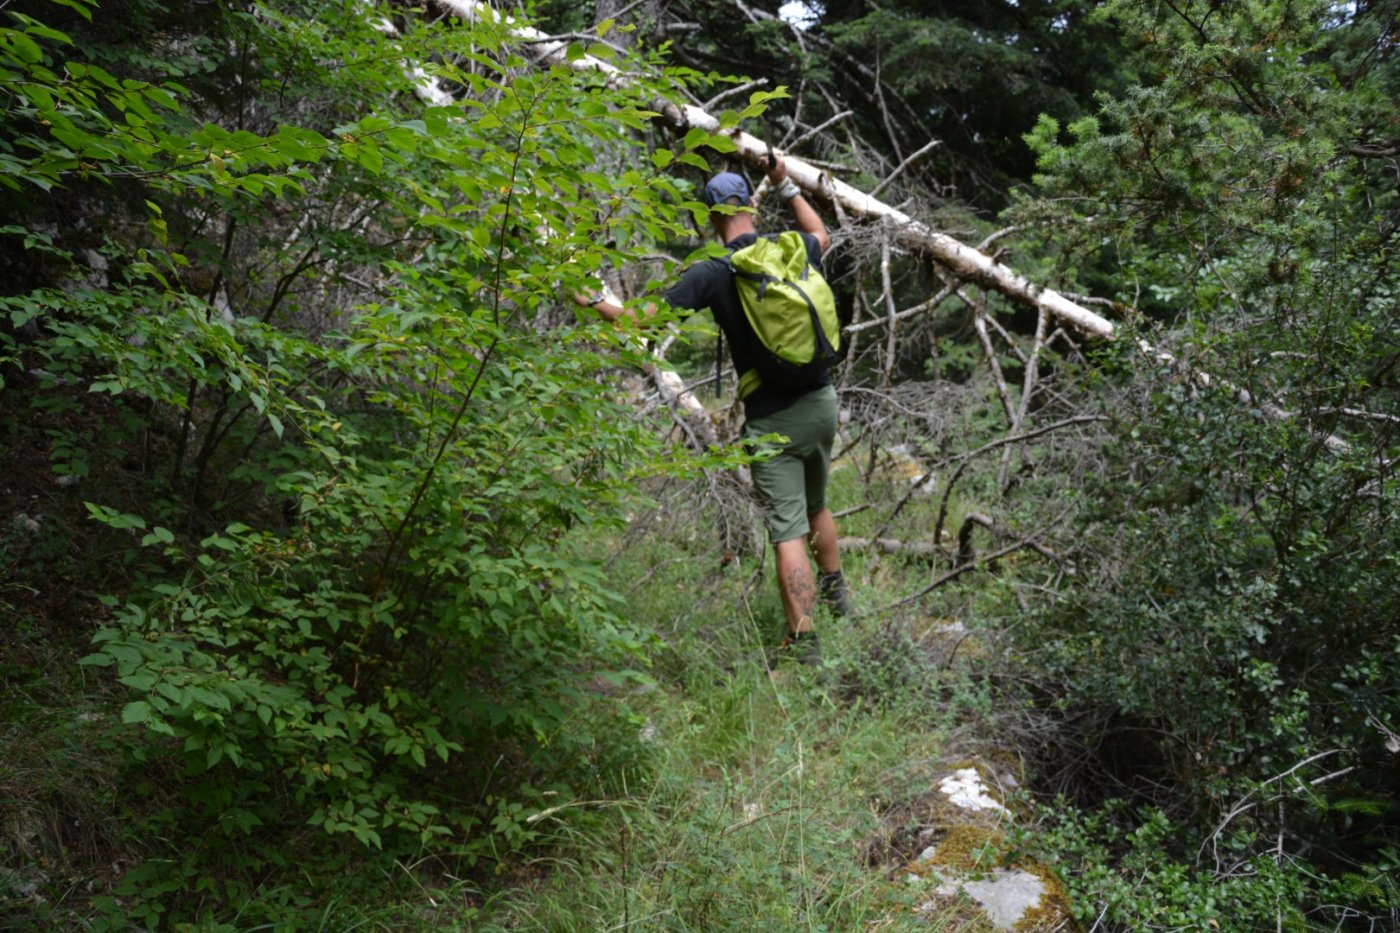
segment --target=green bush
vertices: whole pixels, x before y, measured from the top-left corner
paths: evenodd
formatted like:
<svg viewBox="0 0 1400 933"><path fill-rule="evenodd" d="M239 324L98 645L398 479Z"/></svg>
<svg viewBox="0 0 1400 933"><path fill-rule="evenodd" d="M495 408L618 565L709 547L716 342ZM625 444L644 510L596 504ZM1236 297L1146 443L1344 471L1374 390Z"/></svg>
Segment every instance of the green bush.
<svg viewBox="0 0 1400 933"><path fill-rule="evenodd" d="M576 320L567 295L628 244L672 239L693 206L661 168L675 161L704 165L694 147L727 142L694 132L683 147L639 154L647 112L636 103L668 92L658 80L619 90L563 66L536 72L503 51L500 28L481 21L402 37L444 56L433 78L460 95L460 106L421 106L395 44L350 3L335 36L293 11L265 9L203 25L248 46L254 84L279 72L297 81L314 129L284 122L261 133L196 120L217 103L172 80L124 78L117 65L149 76L161 61L132 54L104 68L85 61L68 36L21 15L0 46L9 112L0 182L17 191L63 186L101 203L124 203L124 233L101 242L106 277L70 243L16 224L10 245L43 252L63 280L0 297L7 324L0 353L35 370L6 402L27 401L47 436L54 470L84 478L83 497L128 574L83 663L109 672L125 691L119 719L143 736L132 743L124 785L150 801L139 836L207 839L200 850L147 848L152 857L116 891L151 926L187 896L228 904L250 896L261 874L306 847L327 854L341 836L357 843L333 861L443 856L469 865L519 849L539 834L528 818L544 798L530 777L550 773L553 799L568 799L571 775L588 775L590 755L619 755L626 711L604 711L597 686L642 681L649 636L629 621L586 540L619 526L648 474L694 468L667 463L653 430L616 399L601 373L643 357L629 333ZM646 167L599 171L599 151ZM144 445L139 471L118 463Z"/></svg>
<svg viewBox="0 0 1400 933"><path fill-rule="evenodd" d="M1135 806L1168 814L1167 851L1187 862L1218 826L1251 843L1239 863L1255 866L1271 852L1330 877L1378 863L1397 841L1394 759L1386 744L1400 717L1394 653L1400 643L1394 462L1396 418L1394 312L1396 201L1360 141L1395 129L1395 60L1369 54L1384 14L1370 9L1340 20L1326 4L1263 3L1204 10L1116 2L1104 13L1137 42L1138 84L1067 130L1046 119L1027 139L1038 152L1048 200L1026 213L1076 230L1066 238L1144 289L1128 298L1144 312L1100 358L1119 390L1106 407L1116 434L1105 469L1082 482L1082 572L1017 633L1029 676L1047 688L1047 705L1065 714L1061 763L1075 758L1081 802L1128 795ZM1079 221L1113 233L1096 244Z"/></svg>

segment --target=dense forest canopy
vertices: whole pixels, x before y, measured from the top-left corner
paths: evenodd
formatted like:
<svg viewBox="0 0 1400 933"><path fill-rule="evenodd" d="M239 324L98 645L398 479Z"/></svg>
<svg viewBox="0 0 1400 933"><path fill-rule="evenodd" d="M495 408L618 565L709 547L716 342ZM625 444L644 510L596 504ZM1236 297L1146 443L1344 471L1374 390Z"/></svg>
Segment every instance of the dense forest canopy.
<svg viewBox="0 0 1400 933"><path fill-rule="evenodd" d="M965 617L983 643L974 680L992 721L1027 722L1017 738L1051 862L1065 875L1080 922L1124 929L1386 926L1400 911L1394 875L1400 845L1400 574L1396 466L1400 451L1400 3L1303 0L1006 0L807 3L800 19L772 0L543 1L528 8L464 4L38 0L0 8L0 610L6 741L3 876L22 924L251 924L314 917L332 883L421 864L484 891L608 824L576 801L663 793L637 705L703 680L636 599L677 548L706 573L691 608L714 609L729 564L762 574L764 548L731 435L733 371L716 374L713 332L700 317L609 328L569 298L599 284L638 306L703 249L708 221L696 187L714 169L755 172L731 137L741 130L1112 322L1108 339L973 275L811 184L834 241L825 265L840 297L850 352L837 377L853 486L866 501L848 546L904 550L866 565L861 657L838 669L836 695L882 710L871 670L915 692L952 668L890 661L887 647L936 614ZM937 488L928 502L879 480L900 457ZM667 118L688 105L716 118L708 129Z"/></svg>

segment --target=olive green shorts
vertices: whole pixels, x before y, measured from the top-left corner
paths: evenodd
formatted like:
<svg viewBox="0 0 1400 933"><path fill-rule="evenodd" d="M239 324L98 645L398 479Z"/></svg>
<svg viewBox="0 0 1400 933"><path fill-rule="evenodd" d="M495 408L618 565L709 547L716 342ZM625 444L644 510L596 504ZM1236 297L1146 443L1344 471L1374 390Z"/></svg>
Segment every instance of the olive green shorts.
<svg viewBox="0 0 1400 933"><path fill-rule="evenodd" d="M774 457L752 464L751 471L755 489L763 506L772 544L806 536L810 530L809 517L825 508L827 482L838 413L836 390L833 386L825 386L803 395L785 409L745 423L742 434L744 440L768 434L780 434L788 438Z"/></svg>

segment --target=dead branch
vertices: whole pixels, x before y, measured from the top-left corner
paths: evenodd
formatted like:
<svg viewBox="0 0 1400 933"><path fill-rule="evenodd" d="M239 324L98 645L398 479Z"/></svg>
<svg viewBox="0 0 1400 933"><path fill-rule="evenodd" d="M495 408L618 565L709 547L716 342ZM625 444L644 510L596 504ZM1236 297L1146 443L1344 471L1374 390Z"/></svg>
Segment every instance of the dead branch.
<svg viewBox="0 0 1400 933"><path fill-rule="evenodd" d="M970 460L965 460L958 465L953 475L945 485L934 527L934 541L941 541L944 524L946 519L951 492L965 470ZM908 501L908 495L904 501Z"/></svg>
<svg viewBox="0 0 1400 933"><path fill-rule="evenodd" d="M890 240L887 221L882 224L880 272L881 270L882 294L887 310L886 318L888 325L886 348L886 357L882 385L887 388L891 383L896 358L897 330L894 318L897 311L894 300L891 273Z"/></svg>
<svg viewBox="0 0 1400 933"><path fill-rule="evenodd" d="M1014 430L1015 412L998 356L987 329L985 307L985 301L978 301L973 305L974 327L984 350L985 358L992 376L1009 428Z"/></svg>
<svg viewBox="0 0 1400 933"><path fill-rule="evenodd" d="M1284 771L1256 785L1235 804L1198 850L1198 859L1204 854L1207 844L1210 848L1218 866L1221 860L1217 845L1220 835L1235 818L1256 807L1261 801L1250 799L1266 786L1283 780L1310 764L1333 755L1342 753L1344 749L1331 749L1310 756ZM1310 782L1308 786L1313 786L1349 772L1354 768L1346 768ZM1281 793L1277 797L1271 798L1267 802L1283 797Z"/></svg>
<svg viewBox="0 0 1400 933"><path fill-rule="evenodd" d="M1020 227L1014 226L1010 226L994 232L990 234L980 242L976 248L980 251L987 252L996 241L1007 236L1020 231Z"/></svg>
<svg viewBox="0 0 1400 933"><path fill-rule="evenodd" d="M816 137L834 125L854 115L854 111L847 109L836 114L817 126L810 129L795 139L785 144L786 150L790 152L797 149L804 143L811 139Z"/></svg>
<svg viewBox="0 0 1400 933"><path fill-rule="evenodd" d="M1050 560L1061 565L1065 563L1064 558L1054 551L1038 543L1034 538L1020 538L1006 526L981 513L973 512L966 515L958 534L958 547L956 560L961 564L973 561L976 555L971 543L972 530L977 526L981 526L999 537L1017 537L1022 545L1030 548Z"/></svg>
<svg viewBox="0 0 1400 933"><path fill-rule="evenodd" d="M1052 290L1037 286L985 255L815 168L810 162L783 152L789 176L803 190L824 200L839 201L848 212L873 219L889 217L900 244L922 250L960 277L1000 292L1015 301L1037 308L1043 305L1059 318L1089 333L1108 338L1113 332L1112 324ZM722 127L718 119L699 107L669 103L658 107L662 119L677 127L696 128L729 136L736 146L735 155L754 166L761 166L768 156L768 144L749 133ZM609 63L588 55L569 60L566 41L533 41L538 57L582 71L597 71L617 83L626 84L626 76ZM475 14L498 16L495 11L476 0L437 0L466 19ZM549 40L542 31L517 25L513 33L521 40Z"/></svg>
<svg viewBox="0 0 1400 933"><path fill-rule="evenodd" d="M853 215L872 219L889 218L898 244L924 252L958 278L998 293L1017 303L1050 313L1060 322L1091 336L1110 340L1116 332L1112 323L1061 293L1029 281L990 256L955 239L841 181L799 157L783 153L789 177L807 193ZM726 134L735 144L735 156L754 166L763 165L770 151L766 143L751 134L721 125L719 119L698 107L666 101L656 103L661 120L681 129L699 128L714 134ZM617 67L590 55L569 59L566 40L536 41L549 39L541 30L515 25L513 31L518 40L531 42L540 59L581 71L596 71L615 84L627 84L627 78ZM1286 420L1293 415L1276 405L1254 399L1248 391L1202 371L1192 370L1192 378L1203 387L1217 386L1231 394L1239 403L1254 407L1271 420ZM483 15L514 22L479 0L436 0L464 20ZM1136 346L1145 355L1172 366L1176 357L1139 339ZM1351 449L1340 437L1328 436L1321 442L1334 453ZM751 15L772 19L771 15L750 11L738 0L734 2ZM881 85L876 72L876 89Z"/></svg>
<svg viewBox="0 0 1400 933"><path fill-rule="evenodd" d="M1321 415L1340 415L1353 418L1391 424L1400 424L1400 416L1378 412L1374 412L1348 407L1325 407L1315 410L1314 414Z"/></svg>
<svg viewBox="0 0 1400 933"><path fill-rule="evenodd" d="M1351 154L1361 159L1382 158L1389 158L1400 154L1400 140L1394 140L1386 143L1376 144L1360 144L1350 147Z"/></svg>
<svg viewBox="0 0 1400 933"><path fill-rule="evenodd" d="M998 334L1004 341L1008 350L1013 354L1022 365L1026 365L1028 361L1026 354L1017 344L1010 334L1000 322L996 316L987 313L984 317L986 324ZM965 301L969 300L967 296L960 292L959 297Z"/></svg>
<svg viewBox="0 0 1400 933"><path fill-rule="evenodd" d="M687 390L681 377L673 371L653 364L647 367L648 372L666 404L671 409L681 408L686 415L687 433L696 445L696 449L703 450L719 442L714 426L703 406L693 394Z"/></svg>
<svg viewBox="0 0 1400 933"><path fill-rule="evenodd" d="M1019 406L1013 418L1010 429L1013 434L1020 433L1029 414L1030 404L1037 388L1039 358L1045 343L1049 320L1049 314L1042 310L1038 317L1037 326L1032 347L1023 370L1023 381ZM1015 448L1012 444L1004 448L998 475L998 487L1005 496L1008 486L1008 476L1012 454Z"/></svg>
<svg viewBox="0 0 1400 933"><path fill-rule="evenodd" d="M972 512L965 516L957 536L956 562L960 564L965 564L975 559L976 555L971 543L971 535L974 527L980 525L990 530L994 529L994 524L991 518L981 513Z"/></svg>
<svg viewBox="0 0 1400 933"><path fill-rule="evenodd" d="M887 175L870 193L871 198L877 197L885 190L908 168L941 144L941 140L932 140L906 158Z"/></svg>
<svg viewBox="0 0 1400 933"><path fill-rule="evenodd" d="M1022 541L1013 543L968 563L959 566L937 578L917 592L885 607L882 611L889 612L920 600L936 589L981 566L999 559L1029 546L1029 542Z"/></svg>
<svg viewBox="0 0 1400 933"><path fill-rule="evenodd" d="M943 288L935 296L920 303L897 313L891 317L876 318L846 327L844 333L852 336L866 330L890 325L935 309L952 294L956 286L952 285Z"/></svg>
<svg viewBox="0 0 1400 933"><path fill-rule="evenodd" d="M932 469L937 469L958 462L970 460L982 454L1009 444L1018 443L1044 435L1068 426L1078 424L1109 421L1110 417L1102 415L1083 415L1064 419L1031 431L1016 435L1010 435L988 443L974 450L957 455L939 462Z"/></svg>
<svg viewBox="0 0 1400 933"><path fill-rule="evenodd" d="M767 86L769 80L761 78L725 90L711 98L702 105L702 109L709 110L724 101L750 90Z"/></svg>
<svg viewBox="0 0 1400 933"><path fill-rule="evenodd" d="M885 554L912 554L922 556L938 556L943 552L936 544L929 542L907 542L889 538L840 537L838 543L842 551L874 551Z"/></svg>

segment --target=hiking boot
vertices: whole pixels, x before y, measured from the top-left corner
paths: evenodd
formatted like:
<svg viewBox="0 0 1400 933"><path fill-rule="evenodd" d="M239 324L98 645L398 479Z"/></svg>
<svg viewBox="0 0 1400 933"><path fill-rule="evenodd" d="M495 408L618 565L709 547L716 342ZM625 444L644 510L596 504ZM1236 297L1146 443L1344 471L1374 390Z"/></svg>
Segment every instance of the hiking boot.
<svg viewBox="0 0 1400 933"><path fill-rule="evenodd" d="M818 587L820 598L835 616L844 617L853 614L854 608L842 571L838 570L830 573L820 573L818 580Z"/></svg>
<svg viewBox="0 0 1400 933"><path fill-rule="evenodd" d="M817 634L813 630L795 633L789 632L780 644L775 654L775 660L781 662L789 660L810 666L820 666L821 656Z"/></svg>
<svg viewBox="0 0 1400 933"><path fill-rule="evenodd" d="M831 679L828 669L822 658L816 633L811 630L798 633L788 633L781 644L775 650L773 660L774 666L770 671L770 676L779 677L776 668L787 662L796 662L798 669L804 677L809 677L811 683L824 690L830 687Z"/></svg>

